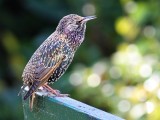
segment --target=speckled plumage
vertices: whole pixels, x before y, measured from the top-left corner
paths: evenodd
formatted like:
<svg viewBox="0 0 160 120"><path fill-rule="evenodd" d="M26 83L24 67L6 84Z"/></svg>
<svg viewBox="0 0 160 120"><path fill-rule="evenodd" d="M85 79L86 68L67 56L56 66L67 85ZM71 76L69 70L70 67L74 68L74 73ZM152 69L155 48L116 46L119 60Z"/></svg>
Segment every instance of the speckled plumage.
<svg viewBox="0 0 160 120"><path fill-rule="evenodd" d="M95 18L94 16L86 17L82 17L74 14L70 14L62 18L57 27L55 32L52 33L40 46L35 52L27 64L23 72L22 77L24 82L24 86L29 86L29 90L24 97L24 100L28 98L30 96L41 86L42 86L47 83L53 83L59 79L63 74L66 70L72 61L72 60L77 49L83 41L86 27L86 23L87 21Z"/></svg>

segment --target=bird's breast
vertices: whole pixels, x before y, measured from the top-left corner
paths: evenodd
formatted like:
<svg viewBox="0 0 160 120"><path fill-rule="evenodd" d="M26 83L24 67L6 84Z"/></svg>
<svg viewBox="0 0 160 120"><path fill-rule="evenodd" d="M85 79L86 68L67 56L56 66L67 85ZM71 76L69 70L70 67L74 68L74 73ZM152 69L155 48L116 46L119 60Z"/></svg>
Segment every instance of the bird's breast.
<svg viewBox="0 0 160 120"><path fill-rule="evenodd" d="M53 83L59 79L65 72L71 63L73 59L74 55L74 53L70 46L66 44L63 46L62 53L65 57L61 64L60 65L54 72L50 77L48 80L49 83Z"/></svg>

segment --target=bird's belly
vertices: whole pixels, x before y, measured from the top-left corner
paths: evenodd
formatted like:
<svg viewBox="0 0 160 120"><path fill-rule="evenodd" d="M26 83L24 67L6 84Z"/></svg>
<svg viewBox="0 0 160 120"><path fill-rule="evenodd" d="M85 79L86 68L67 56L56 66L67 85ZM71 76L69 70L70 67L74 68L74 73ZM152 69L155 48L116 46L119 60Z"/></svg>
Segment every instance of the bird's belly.
<svg viewBox="0 0 160 120"><path fill-rule="evenodd" d="M65 72L69 66L72 60L72 58L68 58L68 59L62 62L61 64L54 72L50 77L48 80L48 83L53 83L59 79Z"/></svg>

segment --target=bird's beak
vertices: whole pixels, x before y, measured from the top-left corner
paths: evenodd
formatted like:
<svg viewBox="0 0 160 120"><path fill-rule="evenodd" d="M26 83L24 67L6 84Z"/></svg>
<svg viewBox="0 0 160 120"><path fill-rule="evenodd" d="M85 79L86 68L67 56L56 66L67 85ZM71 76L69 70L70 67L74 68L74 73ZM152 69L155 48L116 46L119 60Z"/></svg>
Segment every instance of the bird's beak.
<svg viewBox="0 0 160 120"><path fill-rule="evenodd" d="M96 18L96 16L85 16L87 17L83 17L82 22L87 22L88 21Z"/></svg>

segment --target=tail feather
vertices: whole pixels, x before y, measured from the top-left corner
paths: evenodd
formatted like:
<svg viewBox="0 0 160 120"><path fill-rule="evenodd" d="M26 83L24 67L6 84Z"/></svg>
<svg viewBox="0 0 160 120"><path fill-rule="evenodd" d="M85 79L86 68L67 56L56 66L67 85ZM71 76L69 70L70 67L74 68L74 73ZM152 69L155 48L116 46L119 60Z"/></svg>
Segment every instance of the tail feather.
<svg viewBox="0 0 160 120"><path fill-rule="evenodd" d="M25 100L34 93L37 89L39 85L40 81L34 81L29 90L26 94L23 99Z"/></svg>

